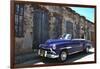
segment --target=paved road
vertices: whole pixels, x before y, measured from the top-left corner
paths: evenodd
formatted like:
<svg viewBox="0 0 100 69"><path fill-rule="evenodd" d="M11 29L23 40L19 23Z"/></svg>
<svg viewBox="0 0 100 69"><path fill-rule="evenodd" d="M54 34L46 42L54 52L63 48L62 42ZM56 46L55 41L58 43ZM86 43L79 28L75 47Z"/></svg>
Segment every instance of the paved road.
<svg viewBox="0 0 100 69"><path fill-rule="evenodd" d="M94 61L94 48L93 48L89 50L91 51L88 53L88 54L80 52L81 53L77 53L69 56L65 63L79 62L93 61ZM48 58L42 59L38 57L37 59L29 61L22 63L23 64L32 64L36 65L41 64L48 64L57 63L61 63L57 60L59 59L52 59Z"/></svg>

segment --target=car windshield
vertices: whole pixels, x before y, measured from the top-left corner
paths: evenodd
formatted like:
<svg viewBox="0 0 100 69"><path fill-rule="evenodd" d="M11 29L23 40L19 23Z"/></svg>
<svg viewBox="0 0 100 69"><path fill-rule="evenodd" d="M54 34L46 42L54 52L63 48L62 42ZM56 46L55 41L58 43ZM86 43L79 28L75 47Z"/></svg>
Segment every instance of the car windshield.
<svg viewBox="0 0 100 69"><path fill-rule="evenodd" d="M59 38L62 39L71 39L71 34L64 34Z"/></svg>

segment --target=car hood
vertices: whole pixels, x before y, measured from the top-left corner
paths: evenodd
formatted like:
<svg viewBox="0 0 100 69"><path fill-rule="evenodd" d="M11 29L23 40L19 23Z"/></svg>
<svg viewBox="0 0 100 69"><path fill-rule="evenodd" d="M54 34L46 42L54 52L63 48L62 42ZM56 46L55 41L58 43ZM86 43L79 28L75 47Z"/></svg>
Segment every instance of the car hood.
<svg viewBox="0 0 100 69"><path fill-rule="evenodd" d="M71 40L59 39L51 39L47 40L45 44L49 45L50 44L54 44L62 42L69 42Z"/></svg>

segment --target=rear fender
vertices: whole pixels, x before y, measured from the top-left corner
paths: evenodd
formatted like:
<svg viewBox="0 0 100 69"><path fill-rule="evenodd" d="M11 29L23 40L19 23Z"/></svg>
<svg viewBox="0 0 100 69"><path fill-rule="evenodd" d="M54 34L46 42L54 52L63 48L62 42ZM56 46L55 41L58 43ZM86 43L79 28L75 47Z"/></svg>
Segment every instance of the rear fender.
<svg viewBox="0 0 100 69"><path fill-rule="evenodd" d="M91 48L92 48L92 44L88 43L86 43L85 45L85 49L86 47Z"/></svg>

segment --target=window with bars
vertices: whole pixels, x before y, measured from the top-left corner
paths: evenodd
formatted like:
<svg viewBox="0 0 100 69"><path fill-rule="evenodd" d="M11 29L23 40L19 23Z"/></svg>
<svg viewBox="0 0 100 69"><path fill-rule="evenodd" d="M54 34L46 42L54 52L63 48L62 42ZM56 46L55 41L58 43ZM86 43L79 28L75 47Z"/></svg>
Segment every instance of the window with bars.
<svg viewBox="0 0 100 69"><path fill-rule="evenodd" d="M66 33L71 34L72 34L73 37L73 23L69 21L66 21L65 25L66 27Z"/></svg>
<svg viewBox="0 0 100 69"><path fill-rule="evenodd" d="M15 8L16 12L15 10L15 29L16 37L23 37L24 36L23 29L23 24L24 12L24 6L22 5L17 4Z"/></svg>

